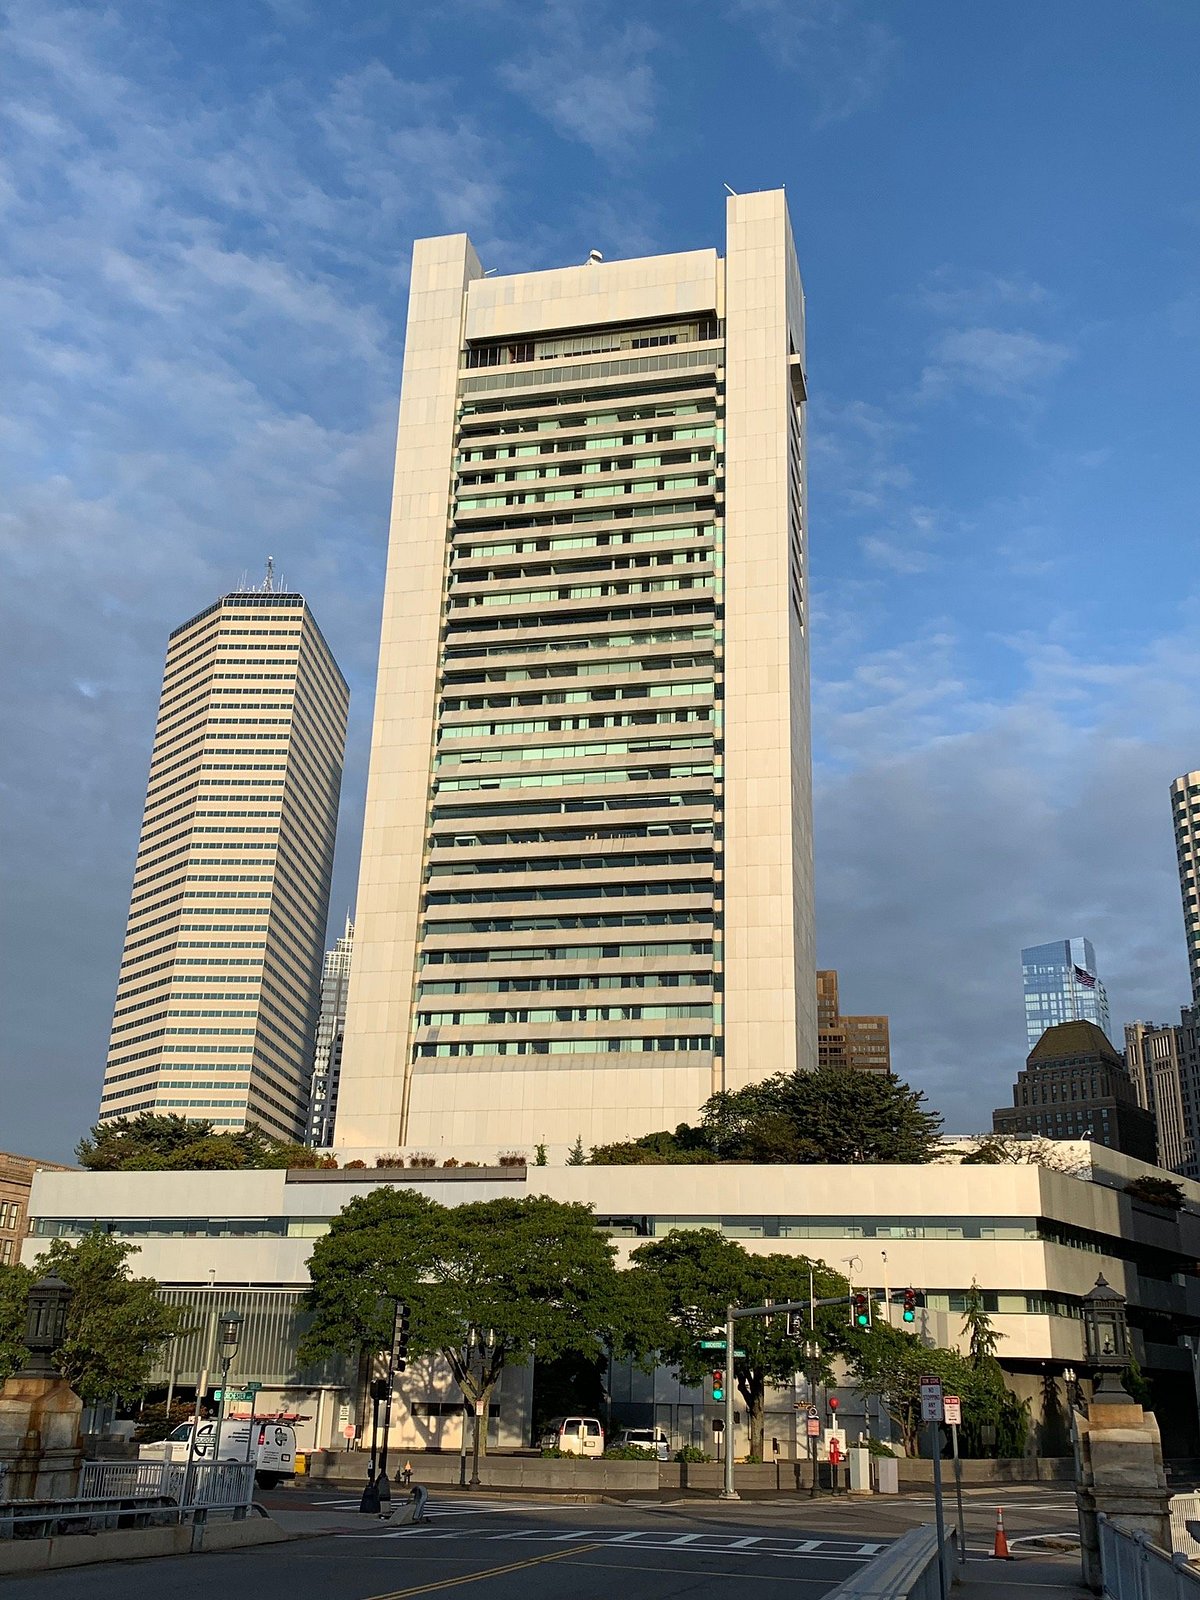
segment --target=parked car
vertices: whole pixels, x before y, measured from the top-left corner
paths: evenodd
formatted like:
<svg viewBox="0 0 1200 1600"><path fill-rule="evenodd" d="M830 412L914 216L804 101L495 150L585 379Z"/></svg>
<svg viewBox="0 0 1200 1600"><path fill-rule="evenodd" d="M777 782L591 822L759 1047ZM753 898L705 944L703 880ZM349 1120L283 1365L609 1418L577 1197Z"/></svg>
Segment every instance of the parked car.
<svg viewBox="0 0 1200 1600"><path fill-rule="evenodd" d="M663 1428L655 1426L642 1428L625 1428L616 1438L615 1443L617 1447L630 1446L652 1451L660 1461L670 1460L671 1450L669 1437Z"/></svg>
<svg viewBox="0 0 1200 1600"><path fill-rule="evenodd" d="M597 1418L584 1416L567 1416L555 1418L545 1425L538 1441L539 1449L557 1448L565 1454L595 1457L604 1455L604 1434L602 1426Z"/></svg>
<svg viewBox="0 0 1200 1600"><path fill-rule="evenodd" d="M220 1436L216 1420L202 1421L197 1429L193 1459L199 1462L225 1461L244 1462L251 1459L255 1462L257 1483L270 1488L282 1479L293 1477L295 1472L296 1431L288 1424L246 1419L229 1419L220 1424ZM139 1459L186 1461L193 1424L189 1421L178 1427L164 1440L139 1446Z"/></svg>

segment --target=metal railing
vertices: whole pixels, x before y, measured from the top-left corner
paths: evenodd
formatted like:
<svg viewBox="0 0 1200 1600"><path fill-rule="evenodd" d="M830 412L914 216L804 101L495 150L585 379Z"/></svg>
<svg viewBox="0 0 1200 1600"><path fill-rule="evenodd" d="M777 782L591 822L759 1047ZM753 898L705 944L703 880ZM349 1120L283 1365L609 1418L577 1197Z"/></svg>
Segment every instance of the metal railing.
<svg viewBox="0 0 1200 1600"><path fill-rule="evenodd" d="M1172 1495L1169 1506L1173 1552L1185 1555L1192 1562L1200 1561L1200 1495L1193 1493Z"/></svg>
<svg viewBox="0 0 1200 1600"><path fill-rule="evenodd" d="M251 1503L255 1479L255 1463L222 1461L214 1462L151 1460L131 1462L88 1462L81 1469L78 1492L80 1498L90 1500L152 1496L173 1500L184 1511L201 1507L245 1512Z"/></svg>
<svg viewBox="0 0 1200 1600"><path fill-rule="evenodd" d="M1145 1534L1128 1534L1117 1528L1106 1515L1100 1514L1097 1519L1104 1594L1112 1600L1200 1600L1200 1572L1190 1565L1184 1552L1169 1554L1155 1547Z"/></svg>
<svg viewBox="0 0 1200 1600"><path fill-rule="evenodd" d="M96 1462L83 1464L75 1497L52 1500L7 1500L0 1502L0 1540L47 1537L120 1528L149 1527L190 1520L199 1525L213 1513L226 1513L238 1521L250 1511L256 1470L252 1462L138 1462Z"/></svg>

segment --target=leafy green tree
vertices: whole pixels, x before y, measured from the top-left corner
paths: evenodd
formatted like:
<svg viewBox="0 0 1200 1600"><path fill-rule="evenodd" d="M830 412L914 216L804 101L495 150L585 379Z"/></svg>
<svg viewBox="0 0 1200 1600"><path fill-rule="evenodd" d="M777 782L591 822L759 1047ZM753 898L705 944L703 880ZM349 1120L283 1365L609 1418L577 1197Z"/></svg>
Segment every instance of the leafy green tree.
<svg viewBox="0 0 1200 1600"><path fill-rule="evenodd" d="M714 1163L717 1158L709 1147L703 1130L681 1123L674 1133L662 1131L649 1134L632 1141L624 1141L593 1147L588 1160L591 1165L628 1165L703 1164Z"/></svg>
<svg viewBox="0 0 1200 1600"><path fill-rule="evenodd" d="M391 1335L392 1300L400 1296L410 1307L410 1349L414 1355L437 1354L448 1363L467 1400L487 1413L490 1398L505 1367L523 1364L536 1351L539 1360L553 1361L569 1355L597 1361L623 1325L612 1246L597 1228L590 1207L561 1203L539 1196L493 1200L444 1209L410 1191L388 1189L350 1203L315 1248L309 1263L312 1284L307 1303L315 1318L301 1345L301 1360L314 1361L334 1353L386 1347ZM472 1329L479 1335L470 1361L464 1353Z"/></svg>
<svg viewBox="0 0 1200 1600"><path fill-rule="evenodd" d="M907 1455L918 1455L921 1424L919 1385L925 1373L941 1378L947 1392L963 1397L965 1418L970 1406L973 1375L968 1363L958 1352L924 1344L916 1335L899 1330L878 1320L869 1331L846 1332L844 1353L849 1371L864 1394L878 1397L900 1434Z"/></svg>
<svg viewBox="0 0 1200 1600"><path fill-rule="evenodd" d="M18 1369L25 1358L21 1338L29 1290L38 1277L55 1271L72 1289L64 1341L54 1360L77 1393L90 1404L116 1397L129 1402L145 1392L156 1354L165 1341L184 1329L184 1313L161 1302L153 1279L134 1277L128 1263L138 1248L96 1230L74 1244L57 1238L41 1256L34 1271L20 1266L0 1272L0 1378Z"/></svg>
<svg viewBox="0 0 1200 1600"><path fill-rule="evenodd" d="M34 1279L27 1268L18 1263L8 1266L0 1266L0 1382L23 1366L25 1347L23 1341L28 1291Z"/></svg>
<svg viewBox="0 0 1200 1600"><path fill-rule="evenodd" d="M972 1366L978 1369L985 1367L988 1362L994 1362L1000 1338L990 1316L985 1309L984 1298L977 1281L974 1277L966 1298L966 1307L963 1318L962 1333L968 1340L968 1357Z"/></svg>
<svg viewBox="0 0 1200 1600"><path fill-rule="evenodd" d="M633 1251L631 1274L643 1312L637 1339L659 1352L688 1385L700 1385L713 1366L724 1366L746 1405L750 1426L750 1454L762 1458L765 1404L768 1386L787 1382L802 1363L797 1341L789 1336L787 1315L739 1320L736 1325L735 1348L745 1349L745 1356L725 1360L699 1349L700 1340L724 1331L726 1308L808 1298L811 1269L816 1298L848 1296L848 1284L824 1264L800 1256L750 1253L714 1229L676 1230ZM839 1312L828 1307L817 1313L816 1336L826 1349L832 1350Z"/></svg>
<svg viewBox="0 0 1200 1600"><path fill-rule="evenodd" d="M316 1244L308 1262L310 1284L304 1303L313 1320L300 1340L299 1359L303 1365L317 1364L334 1355L374 1353L391 1346L395 1300L400 1299L410 1308L410 1347L417 1351L430 1349L426 1281L433 1271L438 1251L443 1208L416 1191L382 1186L350 1201L332 1221L329 1230Z"/></svg>
<svg viewBox="0 0 1200 1600"><path fill-rule="evenodd" d="M585 1164L585 1156L582 1135L578 1135L568 1155L566 1162L566 1166L580 1166Z"/></svg>
<svg viewBox="0 0 1200 1600"><path fill-rule="evenodd" d="M925 1108L923 1094L887 1074L867 1073L828 1068L816 1071L779 1074L741 1090L721 1093L708 1100L701 1119L710 1144L723 1161L821 1163L855 1165L883 1163L922 1163L930 1161L940 1133L940 1117Z"/></svg>
<svg viewBox="0 0 1200 1600"><path fill-rule="evenodd" d="M593 1164L650 1164L724 1162L764 1164L833 1164L924 1163L932 1160L940 1134L940 1118L925 1107L924 1095L889 1075L827 1068L816 1071L779 1074L743 1089L716 1094L705 1105L699 1127L681 1123L673 1132L655 1131L636 1140L596 1147L590 1156Z"/></svg>
<svg viewBox="0 0 1200 1600"><path fill-rule="evenodd" d="M321 1158L309 1147L275 1139L255 1127L231 1133L217 1133L211 1121L143 1112L139 1116L96 1125L77 1147L76 1154L82 1165L90 1170L111 1171L152 1170L223 1170L280 1168L312 1168L321 1164Z"/></svg>

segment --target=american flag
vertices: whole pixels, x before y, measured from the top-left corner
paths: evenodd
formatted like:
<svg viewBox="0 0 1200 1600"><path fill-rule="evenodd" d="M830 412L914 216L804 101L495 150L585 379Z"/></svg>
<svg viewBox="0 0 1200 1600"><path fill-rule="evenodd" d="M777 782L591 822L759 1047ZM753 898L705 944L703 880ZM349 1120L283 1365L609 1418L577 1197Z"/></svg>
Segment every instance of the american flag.
<svg viewBox="0 0 1200 1600"><path fill-rule="evenodd" d="M1096 977L1076 964L1073 969L1076 980L1084 986L1090 989L1094 988L1096 984Z"/></svg>

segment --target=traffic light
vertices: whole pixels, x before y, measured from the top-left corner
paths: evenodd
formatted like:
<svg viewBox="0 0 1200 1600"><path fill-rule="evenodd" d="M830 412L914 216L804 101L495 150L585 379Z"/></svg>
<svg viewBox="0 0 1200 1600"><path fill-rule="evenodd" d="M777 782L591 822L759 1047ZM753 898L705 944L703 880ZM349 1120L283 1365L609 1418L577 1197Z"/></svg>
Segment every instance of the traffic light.
<svg viewBox="0 0 1200 1600"><path fill-rule="evenodd" d="M866 1294L859 1292L854 1295L854 1325L861 1330L870 1327L870 1311Z"/></svg>
<svg viewBox="0 0 1200 1600"><path fill-rule="evenodd" d="M392 1366L395 1373L403 1373L406 1369L409 1340L409 1310L407 1304L397 1301L395 1313Z"/></svg>
<svg viewBox="0 0 1200 1600"><path fill-rule="evenodd" d="M725 1372L721 1369L715 1369L712 1373L712 1399L717 1402L723 1401L725 1397Z"/></svg>
<svg viewBox="0 0 1200 1600"><path fill-rule="evenodd" d="M912 1323L915 1319L916 1297L915 1291L910 1287L904 1291L902 1317L903 1323Z"/></svg>

